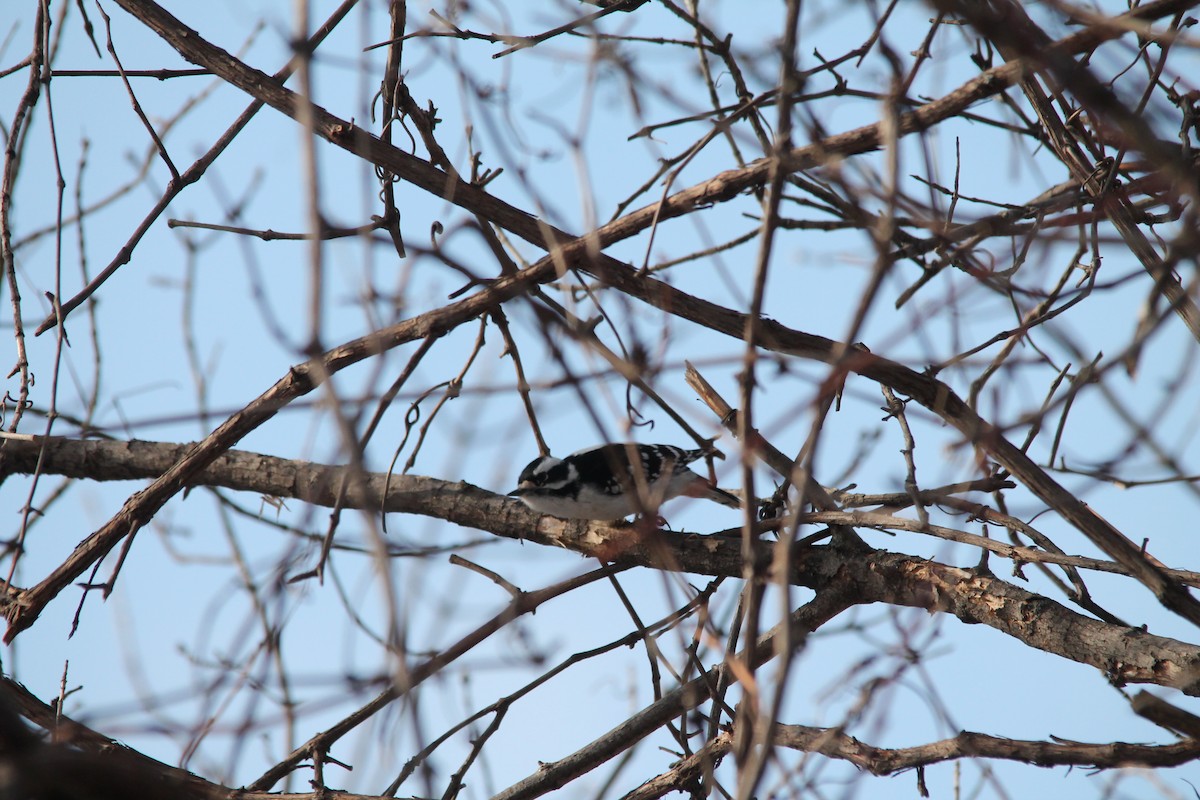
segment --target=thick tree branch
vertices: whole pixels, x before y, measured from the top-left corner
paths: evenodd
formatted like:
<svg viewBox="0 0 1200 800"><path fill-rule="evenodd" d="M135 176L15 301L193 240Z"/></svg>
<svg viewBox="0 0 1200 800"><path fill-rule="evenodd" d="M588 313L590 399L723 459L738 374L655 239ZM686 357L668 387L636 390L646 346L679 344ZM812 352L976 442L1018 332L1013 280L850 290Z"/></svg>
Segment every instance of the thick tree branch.
<svg viewBox="0 0 1200 800"><path fill-rule="evenodd" d="M1054 601L989 575L887 551L867 550L850 558L835 547L797 548L788 582L818 590L839 579L853 582L856 602L893 604L949 613L968 623L982 623L1038 649L1097 668L1116 684L1149 683L1176 688L1200 697L1200 647L1086 617ZM744 571L740 535L663 533L646 537L635 527L565 521L536 515L515 500L463 483L418 476L392 476L386 504L380 501L386 475L345 476L348 468L303 464L243 451L225 454L189 479L189 485L217 485L334 506L344 477L348 477L341 507L417 514L541 545L567 548L586 556L652 568L740 578ZM179 451L193 446L145 442L49 441L42 470L87 477L88 464L97 474L147 478L175 463ZM0 453L0 473L29 471L35 463L39 442L8 439ZM755 544L756 568L765 575L773 563L773 543L763 541ZM6 614L20 614L26 599L44 583L29 590L11 589Z"/></svg>
<svg viewBox="0 0 1200 800"><path fill-rule="evenodd" d="M185 770L169 766L129 748L63 715L61 711L44 703L20 684L5 676L0 676L0 797L69 798L93 797L98 798L142 797L148 800L222 800L231 796L230 790L205 780ZM18 714L52 735L51 742L45 742L27 729L19 719Z"/></svg>
<svg viewBox="0 0 1200 800"><path fill-rule="evenodd" d="M1200 740L1190 739L1167 745L1146 745L1122 743L1096 744L1078 742L1017 740L964 731L952 738L913 747L889 749L869 745L836 729L793 725L777 725L773 739L777 745L847 761L876 776L893 775L903 771L946 761L970 758L987 758L1018 761L1044 767L1065 766L1084 766L1098 769L1171 767L1187 763L1200 757ZM675 792L684 791L727 755L733 744L733 734L725 732L710 741L699 751L676 763L669 771L655 777L623 796L620 800L654 800Z"/></svg>
<svg viewBox="0 0 1200 800"><path fill-rule="evenodd" d="M889 775L905 770L950 760L977 757L1019 761L1045 767L1069 765L1099 768L1143 767L1147 768L1176 766L1200 758L1200 741L1192 739L1166 745L1140 745L1117 742L1105 744L1059 741L1053 742L1018 740L965 731L952 738L913 747L890 749L868 745L835 729L792 725L779 725L775 740L778 745L847 760L875 775Z"/></svg>

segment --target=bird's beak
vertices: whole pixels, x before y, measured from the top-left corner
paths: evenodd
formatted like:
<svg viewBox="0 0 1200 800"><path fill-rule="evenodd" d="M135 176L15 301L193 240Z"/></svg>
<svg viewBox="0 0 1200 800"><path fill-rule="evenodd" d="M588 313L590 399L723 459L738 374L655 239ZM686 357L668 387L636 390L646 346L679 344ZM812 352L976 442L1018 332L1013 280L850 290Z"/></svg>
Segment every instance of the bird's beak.
<svg viewBox="0 0 1200 800"><path fill-rule="evenodd" d="M520 497L525 491L525 487L518 487L518 488L508 492L506 496L516 497Z"/></svg>

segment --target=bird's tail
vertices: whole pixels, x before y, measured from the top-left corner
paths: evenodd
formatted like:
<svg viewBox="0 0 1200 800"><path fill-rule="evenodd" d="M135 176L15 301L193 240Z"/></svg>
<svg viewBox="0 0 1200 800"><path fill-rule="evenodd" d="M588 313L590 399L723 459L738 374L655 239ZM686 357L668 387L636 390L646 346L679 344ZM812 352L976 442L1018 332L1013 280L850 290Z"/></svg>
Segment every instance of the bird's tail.
<svg viewBox="0 0 1200 800"><path fill-rule="evenodd" d="M701 476L697 476L697 480L692 482L685 494L692 497L704 498L732 508L741 508L742 504L740 499L737 495L717 487Z"/></svg>

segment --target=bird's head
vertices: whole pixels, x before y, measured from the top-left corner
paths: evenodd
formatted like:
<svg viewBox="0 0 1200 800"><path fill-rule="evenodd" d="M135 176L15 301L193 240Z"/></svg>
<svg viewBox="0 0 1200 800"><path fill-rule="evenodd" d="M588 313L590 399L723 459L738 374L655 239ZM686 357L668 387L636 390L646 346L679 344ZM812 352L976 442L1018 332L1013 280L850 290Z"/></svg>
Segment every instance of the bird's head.
<svg viewBox="0 0 1200 800"><path fill-rule="evenodd" d="M507 494L518 498L525 495L563 488L569 483L577 478L576 471L572 465L550 455L542 455L530 462L520 473L517 488Z"/></svg>

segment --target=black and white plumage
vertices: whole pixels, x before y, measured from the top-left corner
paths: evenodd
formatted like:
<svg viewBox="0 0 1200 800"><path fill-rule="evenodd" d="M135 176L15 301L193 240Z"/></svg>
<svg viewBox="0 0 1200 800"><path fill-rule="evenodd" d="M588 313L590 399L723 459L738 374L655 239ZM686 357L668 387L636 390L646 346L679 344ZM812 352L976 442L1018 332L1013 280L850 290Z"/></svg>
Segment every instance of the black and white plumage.
<svg viewBox="0 0 1200 800"><path fill-rule="evenodd" d="M689 469L687 465L712 452L700 449L690 450L668 445L606 444L578 451L562 459L547 455L533 460L520 474L518 488L508 494L518 498L534 511L565 519L617 520L636 513L656 513L659 504L681 495L706 498L734 508L741 507L737 497L714 486L705 478ZM630 465L631 453L636 461Z"/></svg>

